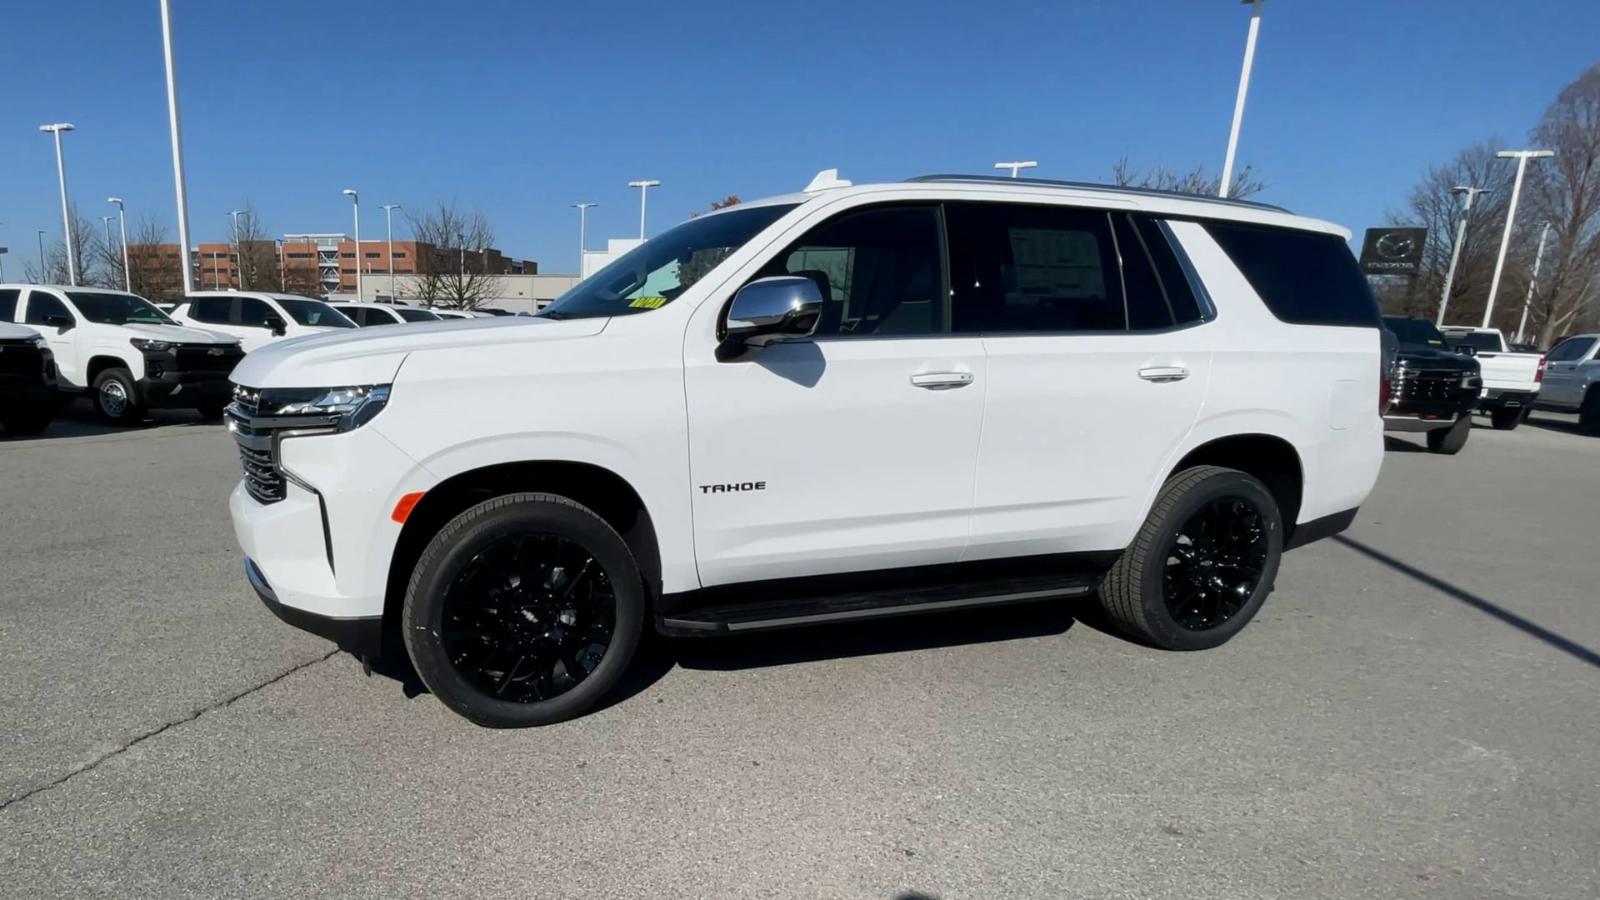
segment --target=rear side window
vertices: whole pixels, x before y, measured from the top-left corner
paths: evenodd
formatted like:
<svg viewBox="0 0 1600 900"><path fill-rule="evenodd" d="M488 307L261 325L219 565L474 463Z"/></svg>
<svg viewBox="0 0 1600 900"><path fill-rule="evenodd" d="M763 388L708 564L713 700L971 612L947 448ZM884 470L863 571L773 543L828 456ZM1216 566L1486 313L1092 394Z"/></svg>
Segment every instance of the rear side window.
<svg viewBox="0 0 1600 900"><path fill-rule="evenodd" d="M1104 212L1064 207L955 203L947 205L952 297L952 330L959 333L1074 332L1125 331L1129 323L1110 216Z"/></svg>
<svg viewBox="0 0 1600 900"><path fill-rule="evenodd" d="M1176 323L1182 325L1203 321L1207 316L1196 296L1189 274L1180 260L1166 229L1155 219L1136 214L1130 216L1160 278L1166 298L1171 307Z"/></svg>
<svg viewBox="0 0 1600 900"><path fill-rule="evenodd" d="M1282 321L1294 324L1369 327L1380 327L1379 307L1346 242L1334 235L1229 222L1206 221L1203 225L1234 263L1274 315Z"/></svg>
<svg viewBox="0 0 1600 900"><path fill-rule="evenodd" d="M0 321L14 321L16 308L21 291L17 289L2 289L0 293Z"/></svg>
<svg viewBox="0 0 1600 900"><path fill-rule="evenodd" d="M1560 362L1575 361L1583 357L1595 343L1596 339L1592 337L1578 337L1565 340L1552 349L1547 356L1547 361L1554 362Z"/></svg>
<svg viewBox="0 0 1600 900"><path fill-rule="evenodd" d="M1174 323L1174 315L1162 281L1157 275L1153 261L1141 237L1136 231L1131 218L1126 213L1112 213L1113 230L1122 267L1123 284L1127 299L1128 329L1135 330L1170 328Z"/></svg>
<svg viewBox="0 0 1600 900"><path fill-rule="evenodd" d="M201 322L223 324L228 322L230 299L225 297L196 297L189 300L188 318Z"/></svg>
<svg viewBox="0 0 1600 900"><path fill-rule="evenodd" d="M39 325L46 324L45 319L49 316L62 316L70 319L74 318L61 301L52 295L37 291L33 291L30 295L26 310L26 323Z"/></svg>
<svg viewBox="0 0 1600 900"><path fill-rule="evenodd" d="M245 297L247 298L237 298L238 308L237 324L247 326L265 327L268 315L273 312L264 302L258 299Z"/></svg>

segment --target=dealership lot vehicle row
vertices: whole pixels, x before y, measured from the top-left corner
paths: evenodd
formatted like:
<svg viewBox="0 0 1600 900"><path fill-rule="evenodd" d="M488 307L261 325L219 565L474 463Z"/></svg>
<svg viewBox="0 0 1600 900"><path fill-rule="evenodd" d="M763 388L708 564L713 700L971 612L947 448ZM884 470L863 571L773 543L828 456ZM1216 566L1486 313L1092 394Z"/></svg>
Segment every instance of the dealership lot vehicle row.
<svg viewBox="0 0 1600 900"><path fill-rule="evenodd" d="M840 627L709 644L679 641L616 703L579 720L533 732L483 732L383 675L363 679L354 660L272 619L237 578L237 551L216 502L237 477L227 434L187 413L159 413L156 428L106 432L80 404L60 421L69 436L0 441L0 460L21 514L0 521L0 580L11 587L0 606L0 718L9 723L0 762L6 796L42 787L109 753L101 764L0 811L0 896L393 896L396 883L431 896L525 896L531 883L604 896L729 896L759 892L864 897L1020 894L1175 897L1594 896L1600 726L1592 712L1600 637L1587 509L1600 484L1600 444L1578 434L1573 418L1538 413L1516 433L1477 428L1471 452L1444 459L1423 452L1420 437L1393 439L1378 487L1348 536L1292 552L1271 602L1238 641L1210 654L1164 654L1129 644L1047 605L862 627ZM113 465L124 474L110 485L89 477Z"/></svg>

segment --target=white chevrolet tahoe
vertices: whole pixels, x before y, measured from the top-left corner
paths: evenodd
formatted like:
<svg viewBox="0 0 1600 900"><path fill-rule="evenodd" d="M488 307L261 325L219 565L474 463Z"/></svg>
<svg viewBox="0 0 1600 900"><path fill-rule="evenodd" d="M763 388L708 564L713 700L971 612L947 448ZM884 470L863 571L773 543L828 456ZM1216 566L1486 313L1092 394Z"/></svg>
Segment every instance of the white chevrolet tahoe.
<svg viewBox="0 0 1600 900"><path fill-rule="evenodd" d="M188 295L170 314L179 323L229 335L238 338L245 352L252 352L275 341L355 327L355 323L323 301L294 295L260 292L207 292Z"/></svg>
<svg viewBox="0 0 1600 900"><path fill-rule="evenodd" d="M228 374L243 355L238 339L206 330L181 326L141 296L121 291L90 287L0 284L0 293L18 292L11 320L41 334L53 354L58 386L67 396L89 394L99 418L114 424L134 424L144 419L150 407L195 409L208 418L220 418L229 397Z"/></svg>
<svg viewBox="0 0 1600 900"><path fill-rule="evenodd" d="M229 417L246 475L229 500L249 582L276 615L367 657L405 651L428 687L455 712L492 727L547 723L591 708L618 682L645 629L704 636L1097 593L1114 623L1148 644L1175 649L1213 648L1239 632L1271 592L1283 550L1345 529L1380 472L1384 397L1378 309L1338 227L1263 205L1041 181L940 176L863 187L821 177L804 193L739 205L674 226L579 284L538 316L371 329L268 346L240 363Z"/></svg>

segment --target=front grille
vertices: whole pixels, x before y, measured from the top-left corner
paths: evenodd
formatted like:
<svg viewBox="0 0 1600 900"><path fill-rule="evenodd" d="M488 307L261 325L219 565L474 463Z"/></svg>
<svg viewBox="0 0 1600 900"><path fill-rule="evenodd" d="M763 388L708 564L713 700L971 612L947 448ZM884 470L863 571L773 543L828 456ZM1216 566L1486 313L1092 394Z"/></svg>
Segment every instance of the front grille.
<svg viewBox="0 0 1600 900"><path fill-rule="evenodd" d="M1476 375L1456 369L1424 369L1400 368L1395 379L1394 397L1397 407L1409 404L1450 404L1465 403L1468 399L1477 397L1482 383Z"/></svg>
<svg viewBox="0 0 1600 900"><path fill-rule="evenodd" d="M8 380L17 379L31 382L38 380L49 372L44 353L34 342L15 342L0 342L0 377Z"/></svg>
<svg viewBox="0 0 1600 900"><path fill-rule="evenodd" d="M234 403L227 408L228 426L237 444L247 492L260 503L271 504L286 498L285 479L278 467L276 457L276 443L270 430L258 427L256 421L259 413L260 391L240 386L234 386Z"/></svg>
<svg viewBox="0 0 1600 900"><path fill-rule="evenodd" d="M180 344L173 349L177 368L180 372L196 374L212 374L219 378L225 378L244 356L242 350L238 346Z"/></svg>

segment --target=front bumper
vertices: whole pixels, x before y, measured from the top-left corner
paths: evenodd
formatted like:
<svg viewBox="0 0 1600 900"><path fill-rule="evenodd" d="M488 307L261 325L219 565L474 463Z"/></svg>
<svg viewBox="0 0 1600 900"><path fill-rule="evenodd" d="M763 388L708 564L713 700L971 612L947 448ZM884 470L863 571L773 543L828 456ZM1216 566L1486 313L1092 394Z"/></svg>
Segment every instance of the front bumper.
<svg viewBox="0 0 1600 900"><path fill-rule="evenodd" d="M265 606L279 619L292 626L332 641L343 650L364 659L371 660L382 655L382 616L345 618L321 615L286 605L280 601L258 566L246 556L244 564L247 579Z"/></svg>
<svg viewBox="0 0 1600 900"><path fill-rule="evenodd" d="M244 356L237 347L181 345L171 350L143 351L144 377L137 382L140 399L144 406L160 408L196 408L227 404L232 388L227 376Z"/></svg>
<svg viewBox="0 0 1600 900"><path fill-rule="evenodd" d="M1470 413L1424 415L1420 414L1394 413L1390 412L1383 417L1384 432L1411 433L1428 432L1450 427L1456 423L1461 417Z"/></svg>

